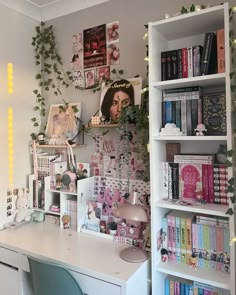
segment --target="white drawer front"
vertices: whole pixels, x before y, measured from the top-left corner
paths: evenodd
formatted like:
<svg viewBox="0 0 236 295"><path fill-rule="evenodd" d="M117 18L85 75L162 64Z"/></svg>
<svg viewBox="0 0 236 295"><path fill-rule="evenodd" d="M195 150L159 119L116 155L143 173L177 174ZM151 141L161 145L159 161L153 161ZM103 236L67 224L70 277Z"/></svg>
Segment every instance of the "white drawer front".
<svg viewBox="0 0 236 295"><path fill-rule="evenodd" d="M84 293L84 295L121 295L121 290L120 286L114 285L110 283L101 280L72 271L70 271L71 273L78 282L81 288Z"/></svg>
<svg viewBox="0 0 236 295"><path fill-rule="evenodd" d="M17 252L4 248L0 247L0 262L6 263L7 264L18 268L19 266L19 254Z"/></svg>
<svg viewBox="0 0 236 295"><path fill-rule="evenodd" d="M11 267L5 265L1 265L0 263L0 269L1 287L0 294L5 295L17 295L19 294L18 289L18 271L15 269Z"/></svg>

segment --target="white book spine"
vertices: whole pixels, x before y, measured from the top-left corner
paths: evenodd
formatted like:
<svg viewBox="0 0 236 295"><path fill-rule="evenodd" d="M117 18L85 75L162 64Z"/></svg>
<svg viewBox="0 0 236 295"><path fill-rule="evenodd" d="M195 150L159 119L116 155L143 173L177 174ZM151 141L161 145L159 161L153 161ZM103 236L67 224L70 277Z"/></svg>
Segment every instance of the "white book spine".
<svg viewBox="0 0 236 295"><path fill-rule="evenodd" d="M188 47L188 77L193 77L193 49L192 47Z"/></svg>

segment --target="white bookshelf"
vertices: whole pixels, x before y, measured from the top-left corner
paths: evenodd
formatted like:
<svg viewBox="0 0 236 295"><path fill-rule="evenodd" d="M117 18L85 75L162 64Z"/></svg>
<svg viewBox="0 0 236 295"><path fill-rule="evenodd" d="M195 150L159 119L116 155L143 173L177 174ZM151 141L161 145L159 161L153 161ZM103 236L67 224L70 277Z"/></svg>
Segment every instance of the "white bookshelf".
<svg viewBox="0 0 236 295"><path fill-rule="evenodd" d="M172 202L163 200L162 193L163 182L162 165L166 158L166 143L173 142L179 142L181 145L181 153L216 153L220 143L226 143L228 150L232 149L231 115L230 70L229 29L229 7L227 2L225 4L209 8L196 12L186 14L155 22L150 22L148 26L149 50L149 81L150 131L150 158L151 180L151 214L152 218L151 222L152 250L152 294L159 295L164 295L164 279L169 274L179 277L208 284L230 290L232 295L236 294L235 279L235 244L231 248L231 273L228 274L200 269L192 270L189 266L169 261L165 263L161 262L161 255L157 248L157 237L162 225L162 217L170 210L179 210L221 216L225 216L228 206L209 204L203 205L185 206ZM218 91L219 87L225 91L226 97L227 125L227 136L160 136L159 133L162 126L162 90L189 86L199 86L214 91ZM165 81L161 81L161 52L196 45L203 45L206 32L215 31L222 28L225 28L225 58L226 68L225 73L174 80ZM230 235L232 238L235 234L235 216L230 216ZM232 176L232 172L229 168L228 173L230 179Z"/></svg>

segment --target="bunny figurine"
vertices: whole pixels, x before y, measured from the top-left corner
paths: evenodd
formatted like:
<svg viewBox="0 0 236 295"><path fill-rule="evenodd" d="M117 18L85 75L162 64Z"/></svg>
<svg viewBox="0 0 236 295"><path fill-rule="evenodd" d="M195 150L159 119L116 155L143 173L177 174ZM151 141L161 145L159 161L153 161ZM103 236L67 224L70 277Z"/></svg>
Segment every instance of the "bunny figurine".
<svg viewBox="0 0 236 295"><path fill-rule="evenodd" d="M29 209L28 202L28 189L19 189L18 192L18 194L16 202L16 209L14 213L16 213L15 220L17 222L28 221L26 222L30 221L31 217L32 210Z"/></svg>

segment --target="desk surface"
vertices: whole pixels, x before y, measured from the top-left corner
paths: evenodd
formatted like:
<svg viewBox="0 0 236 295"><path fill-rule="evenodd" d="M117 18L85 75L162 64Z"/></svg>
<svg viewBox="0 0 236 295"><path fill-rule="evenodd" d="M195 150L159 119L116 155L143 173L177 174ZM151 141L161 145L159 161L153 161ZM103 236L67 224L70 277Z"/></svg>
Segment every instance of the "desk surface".
<svg viewBox="0 0 236 295"><path fill-rule="evenodd" d="M41 223L30 223L19 227L15 229L7 229L0 231L0 246L28 255L51 260L54 260L72 270L80 272L104 280L113 282L115 284L123 285L144 263L129 263L124 261L119 257L119 253L126 245L120 244L111 240L84 233L79 233L69 229L61 229L56 225L43 222Z"/></svg>

